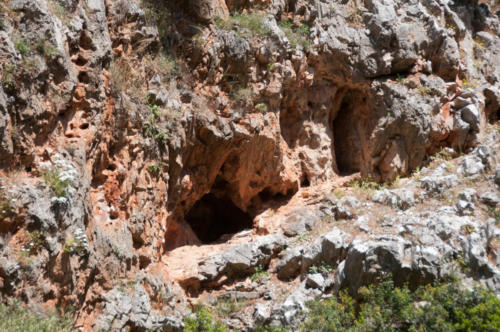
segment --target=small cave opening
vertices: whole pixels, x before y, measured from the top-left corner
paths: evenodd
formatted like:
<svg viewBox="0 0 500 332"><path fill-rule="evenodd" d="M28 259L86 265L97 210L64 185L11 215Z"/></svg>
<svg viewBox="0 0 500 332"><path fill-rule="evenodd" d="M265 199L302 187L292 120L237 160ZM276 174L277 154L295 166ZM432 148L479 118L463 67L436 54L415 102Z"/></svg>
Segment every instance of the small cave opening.
<svg viewBox="0 0 500 332"><path fill-rule="evenodd" d="M362 154L360 144L360 140L357 127L359 119L359 115L355 112L356 110L357 96L351 93L347 93L343 98L336 116L333 121L334 147L334 151L339 175L347 176L360 171L361 158Z"/></svg>
<svg viewBox="0 0 500 332"><path fill-rule="evenodd" d="M208 193L195 203L193 207L186 213L185 219L199 239L204 244L208 244L216 242L220 239L222 235L229 234L233 234L253 227L253 219L250 215L239 208L229 199L224 197L220 198L213 193Z"/></svg>

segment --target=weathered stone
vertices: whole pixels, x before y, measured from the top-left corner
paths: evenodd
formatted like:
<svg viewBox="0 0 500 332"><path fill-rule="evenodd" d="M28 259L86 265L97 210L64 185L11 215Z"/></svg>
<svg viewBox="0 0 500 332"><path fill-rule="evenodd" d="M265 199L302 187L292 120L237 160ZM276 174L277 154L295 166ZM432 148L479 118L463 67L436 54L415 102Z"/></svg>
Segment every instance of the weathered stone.
<svg viewBox="0 0 500 332"><path fill-rule="evenodd" d="M306 286L312 288L314 288L322 290L325 288L325 279L321 273L316 273L312 274L308 274L306 278Z"/></svg>
<svg viewBox="0 0 500 332"><path fill-rule="evenodd" d="M302 209L293 212L291 216L284 220L283 225L284 223L283 230L285 235L291 237L303 234L313 229L315 225L320 219L317 212L313 211L309 209Z"/></svg>
<svg viewBox="0 0 500 332"><path fill-rule="evenodd" d="M500 204L500 198L496 192L489 191L482 194L480 197L481 202L489 206L494 207Z"/></svg>

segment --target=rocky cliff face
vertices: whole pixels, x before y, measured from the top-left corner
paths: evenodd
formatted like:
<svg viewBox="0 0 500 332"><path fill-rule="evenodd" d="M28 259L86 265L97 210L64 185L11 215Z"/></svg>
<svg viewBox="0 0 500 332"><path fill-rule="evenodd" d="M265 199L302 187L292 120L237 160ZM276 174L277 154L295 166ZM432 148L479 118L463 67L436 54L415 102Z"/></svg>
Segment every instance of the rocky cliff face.
<svg viewBox="0 0 500 332"><path fill-rule="evenodd" d="M279 321L291 325L306 299L331 289L356 289L385 272L392 272L399 281L420 285L447 275L458 257L473 268L470 277L499 291L498 228L489 216L497 214L499 174L495 172L499 139L494 124L500 116L500 37L499 5L496 1L378 0L334 1L310 0L229 1L217 0L164 1L84 0L10 0L0 3L0 180L1 226L0 286L5 297L19 297L29 304L76 308L75 324L85 330L151 329L180 330L191 303L219 296L239 296L252 301L240 319L227 319L235 330L253 330L257 324ZM308 275L309 268L323 261L337 268L334 277ZM266 267L273 275L259 284L243 282L246 276ZM397 183L401 177L411 177L390 190L373 183Z"/></svg>

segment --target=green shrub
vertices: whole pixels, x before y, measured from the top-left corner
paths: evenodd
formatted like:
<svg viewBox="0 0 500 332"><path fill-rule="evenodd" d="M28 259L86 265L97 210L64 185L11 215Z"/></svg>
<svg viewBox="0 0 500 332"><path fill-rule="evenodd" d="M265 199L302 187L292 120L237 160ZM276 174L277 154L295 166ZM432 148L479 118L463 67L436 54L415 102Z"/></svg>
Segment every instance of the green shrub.
<svg viewBox="0 0 500 332"><path fill-rule="evenodd" d="M15 87L15 78L17 70L16 66L14 64L8 63L10 64L2 64L2 66L0 70L0 76L2 84L5 90L10 91L14 89Z"/></svg>
<svg viewBox="0 0 500 332"><path fill-rule="evenodd" d="M301 330L306 331L322 331L326 332L333 331L344 331L353 326L356 316L355 311L355 307L353 299L344 293L340 293L338 297L323 301L312 301L307 304L310 311L306 320Z"/></svg>
<svg viewBox="0 0 500 332"><path fill-rule="evenodd" d="M143 94L141 90L142 85L142 81L135 77L134 76L134 72L128 62L118 59L114 59L110 65L109 69L110 77L111 84L114 91L121 92L126 92L130 93L134 97L142 96Z"/></svg>
<svg viewBox="0 0 500 332"><path fill-rule="evenodd" d="M396 80L399 84L403 84L405 81L405 77L401 76L400 73L397 73L396 76Z"/></svg>
<svg viewBox="0 0 500 332"><path fill-rule="evenodd" d="M288 20L286 20L279 23L279 26L283 32L284 32L292 47L294 48L300 45L306 50L310 48L310 43L308 39L310 32L310 28L308 25L302 24L298 26L294 26L292 22Z"/></svg>
<svg viewBox="0 0 500 332"><path fill-rule="evenodd" d="M232 91L230 96L233 101L237 104L244 106L250 105L254 96L252 90L250 89L251 88L239 86L241 87L237 87Z"/></svg>
<svg viewBox="0 0 500 332"><path fill-rule="evenodd" d="M268 112L268 108L266 104L264 103L258 103L255 107L260 113L264 114Z"/></svg>
<svg viewBox="0 0 500 332"><path fill-rule="evenodd" d="M40 39L36 45L36 49L40 54L46 58L51 58L58 53L58 51L57 47L50 42L46 37L44 37Z"/></svg>
<svg viewBox="0 0 500 332"><path fill-rule="evenodd" d="M491 217L495 219L495 222L497 225L500 224L500 208L488 207L488 212Z"/></svg>
<svg viewBox="0 0 500 332"><path fill-rule="evenodd" d="M245 305L248 300L244 299L232 298L218 298L215 307L215 309L220 317L229 317L234 314L238 312L243 309Z"/></svg>
<svg viewBox="0 0 500 332"><path fill-rule="evenodd" d="M68 315L61 317L54 315L44 317L29 311L19 302L14 300L9 302L7 305L0 303L0 331L5 332L59 332L76 331L72 326L72 321L70 316Z"/></svg>
<svg viewBox="0 0 500 332"><path fill-rule="evenodd" d="M477 288L472 291L461 289L457 282L419 287L413 294L407 287L395 287L391 278L385 278L379 284L361 288L358 294L360 298L358 304L349 296L342 292L337 298L325 301L313 301L308 304L310 311L306 321L302 327L303 331L447 331L500 331L500 300L492 293L483 289Z"/></svg>
<svg viewBox="0 0 500 332"><path fill-rule="evenodd" d="M363 194L369 196L370 196L377 190L383 189L385 185L375 182L373 179L369 178L359 178L361 179L356 179L352 181L347 185L351 187L360 195Z"/></svg>
<svg viewBox="0 0 500 332"><path fill-rule="evenodd" d="M149 105L150 111L151 111L149 121L144 121L143 126L144 134L149 137L155 140L158 144L165 145L167 142L169 137L167 132L158 125L158 121L160 120L160 107L156 105Z"/></svg>
<svg viewBox="0 0 500 332"><path fill-rule="evenodd" d="M50 0L49 2L49 6L53 14L57 16L65 25L69 25L70 23L70 12L62 5L56 0Z"/></svg>
<svg viewBox="0 0 500 332"><path fill-rule="evenodd" d="M228 330L221 321L215 320L211 311L207 308L201 305L198 305L194 307L195 317L189 317L184 321L185 327L184 332L224 332Z"/></svg>
<svg viewBox="0 0 500 332"><path fill-rule="evenodd" d="M24 40L20 39L20 40L15 41L15 47L18 52L23 56L27 56L28 55L30 51L30 47L29 46Z"/></svg>
<svg viewBox="0 0 500 332"><path fill-rule="evenodd" d="M13 213L13 209L11 203L11 201L7 196L2 188L0 188L0 220L9 217L14 214Z"/></svg>
<svg viewBox="0 0 500 332"><path fill-rule="evenodd" d="M320 273L324 275L328 275L332 274L335 270L332 266L324 262L321 262L321 263L313 265L309 268L309 273L315 274L316 273Z"/></svg>
<svg viewBox="0 0 500 332"><path fill-rule="evenodd" d="M43 235L40 231L36 230L35 231L29 232L26 233L28 238L28 242L26 246L25 245L25 249L29 251L30 254L35 254L46 244L45 239Z"/></svg>
<svg viewBox="0 0 500 332"><path fill-rule="evenodd" d="M341 188L336 188L332 191L333 195L338 199L339 199L345 196L345 191Z"/></svg>
<svg viewBox="0 0 500 332"><path fill-rule="evenodd" d="M151 164L148 166L148 170L151 174L156 175L161 171L161 163L158 162L156 163Z"/></svg>
<svg viewBox="0 0 500 332"><path fill-rule="evenodd" d="M49 186L54 197L67 197L68 193L67 189L71 183L70 179L66 177L62 177L59 170L56 168L52 168L46 170L42 172L42 177L45 183Z"/></svg>
<svg viewBox="0 0 500 332"><path fill-rule="evenodd" d="M259 265L251 276L249 277L252 282L256 282L259 283L265 278L269 276L270 276L270 274L269 272L264 270L261 265Z"/></svg>
<svg viewBox="0 0 500 332"><path fill-rule="evenodd" d="M65 253L71 254L75 254L79 256L84 256L85 254L85 247L83 241L74 237L71 237L71 238L67 240L63 249Z"/></svg>
<svg viewBox="0 0 500 332"><path fill-rule="evenodd" d="M168 85L170 79L174 77L178 74L179 67L177 61L172 54L170 54L164 51L161 51L155 56L148 54L144 57L145 67L151 77L156 74L160 75L164 84Z"/></svg>
<svg viewBox="0 0 500 332"><path fill-rule="evenodd" d="M233 15L226 19L216 19L215 22L216 26L220 29L227 30L232 30L238 27L238 33L243 37L263 36L267 36L270 31L268 27L264 24L265 14L256 12L248 14L241 13L237 13Z"/></svg>

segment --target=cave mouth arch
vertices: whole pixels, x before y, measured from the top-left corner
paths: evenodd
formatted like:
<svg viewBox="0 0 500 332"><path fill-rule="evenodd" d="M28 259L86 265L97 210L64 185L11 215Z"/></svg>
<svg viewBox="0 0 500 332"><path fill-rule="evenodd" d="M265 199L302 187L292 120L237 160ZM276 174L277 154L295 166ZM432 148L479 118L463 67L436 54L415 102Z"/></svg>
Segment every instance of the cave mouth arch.
<svg viewBox="0 0 500 332"><path fill-rule="evenodd" d="M208 244L218 242L222 235L229 234L233 234L245 230L253 228L253 219L250 215L239 208L229 199L224 197L220 198L213 193L208 193L195 203L185 216L185 219L202 244Z"/></svg>
<svg viewBox="0 0 500 332"><path fill-rule="evenodd" d="M362 107L360 102L363 98L356 92L350 91L343 97L336 115L332 123L334 151L338 174L342 176L348 176L361 171L361 158L362 154L358 129L360 119L359 108Z"/></svg>

